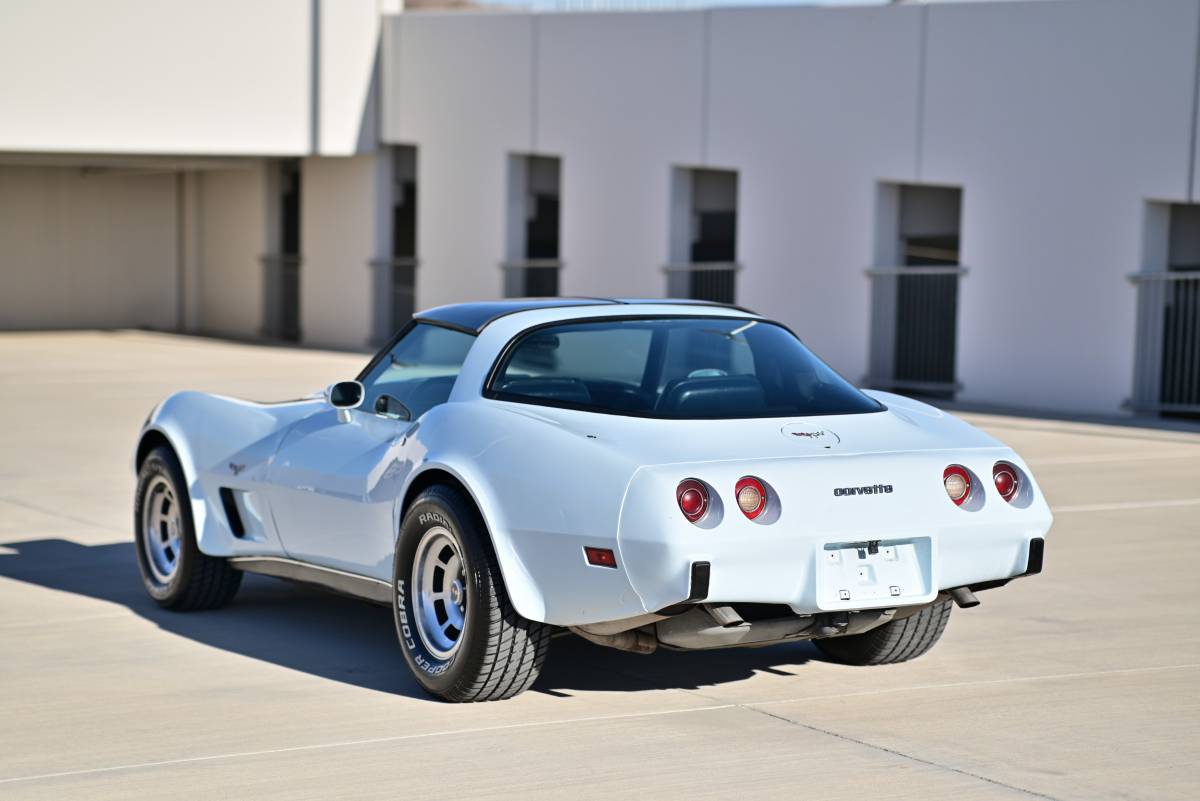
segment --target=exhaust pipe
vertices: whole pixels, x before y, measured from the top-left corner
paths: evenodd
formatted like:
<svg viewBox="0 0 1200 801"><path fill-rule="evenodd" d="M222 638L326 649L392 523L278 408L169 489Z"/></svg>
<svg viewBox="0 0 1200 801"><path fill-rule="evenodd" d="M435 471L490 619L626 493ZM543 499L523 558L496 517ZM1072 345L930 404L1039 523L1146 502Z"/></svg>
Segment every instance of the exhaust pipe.
<svg viewBox="0 0 1200 801"><path fill-rule="evenodd" d="M653 633L640 629L634 629L611 634L594 634L580 627L570 627L575 634L587 640L596 644L634 653L647 654L653 653L657 649L658 639Z"/></svg>
<svg viewBox="0 0 1200 801"><path fill-rule="evenodd" d="M979 605L981 603L968 586L961 586L948 590L949 594L959 608L971 608Z"/></svg>

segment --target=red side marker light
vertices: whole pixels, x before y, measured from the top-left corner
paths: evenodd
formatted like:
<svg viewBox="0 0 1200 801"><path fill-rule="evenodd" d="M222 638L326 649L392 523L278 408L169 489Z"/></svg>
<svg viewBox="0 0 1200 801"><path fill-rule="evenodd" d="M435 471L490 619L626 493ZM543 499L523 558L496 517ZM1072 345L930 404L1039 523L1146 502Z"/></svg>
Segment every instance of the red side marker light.
<svg viewBox="0 0 1200 801"><path fill-rule="evenodd" d="M584 549L586 559L589 564L594 566L612 568L617 568L617 563L613 549L608 549L585 546Z"/></svg>

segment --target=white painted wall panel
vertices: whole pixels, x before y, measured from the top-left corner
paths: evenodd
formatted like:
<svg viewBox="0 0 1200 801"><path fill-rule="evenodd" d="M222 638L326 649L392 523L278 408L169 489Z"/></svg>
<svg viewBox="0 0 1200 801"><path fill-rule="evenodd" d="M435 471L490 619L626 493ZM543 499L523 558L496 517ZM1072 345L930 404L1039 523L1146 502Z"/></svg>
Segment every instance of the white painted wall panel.
<svg viewBox="0 0 1200 801"><path fill-rule="evenodd" d="M319 66L318 105L319 110L317 151L322 155L343 156L374 150L378 136L376 65L379 41L380 18L377 0L322 0L319 7L318 62Z"/></svg>
<svg viewBox="0 0 1200 801"><path fill-rule="evenodd" d="M1124 277L1140 268L1142 205L1147 198L1178 200L1186 198L1198 19L1197 0L1080 0L1076 2L954 6L948 3L930 8L921 176L925 181L963 186L962 260L972 269L961 288L958 351L964 399L997 403L1114 412L1130 394L1134 355L1135 293Z"/></svg>
<svg viewBox="0 0 1200 801"><path fill-rule="evenodd" d="M242 169L206 171L200 175L200 273L199 328L202 332L244 338L259 337L263 324L263 307L264 270L259 257L272 249L267 246L267 179L265 163L254 163Z"/></svg>
<svg viewBox="0 0 1200 801"><path fill-rule="evenodd" d="M351 158L309 158L302 162L301 243L303 254L300 297L302 338L308 344L356 349L365 347L371 335L373 274L370 261L378 255L377 223L381 221L377 213L378 166L375 155L363 155Z"/></svg>
<svg viewBox="0 0 1200 801"><path fill-rule="evenodd" d="M547 14L537 18L537 111L534 150L562 157L561 257L566 263L560 277L560 293L584 295L664 296L667 282L661 268L669 258L669 197L671 165L700 163L703 124L704 18L703 13Z"/></svg>
<svg viewBox="0 0 1200 801"><path fill-rule="evenodd" d="M876 186L880 180L910 180L915 176L921 10L917 8L795 8L712 11L710 77L706 164L739 170L738 252L744 267L738 278L738 302L788 323L820 354L855 382L866 373L870 307L869 283L863 272L873 261Z"/></svg>
<svg viewBox="0 0 1200 801"><path fill-rule="evenodd" d="M533 21L528 15L477 15L428 13L387 18L390 54L386 62L383 134L386 141L417 145L419 194L417 307L422 308L457 301L494 298L501 294L505 236L505 198L507 154L530 151L532 144Z"/></svg>
<svg viewBox="0 0 1200 801"><path fill-rule="evenodd" d="M173 173L90 170L71 168L0 167L0 330L25 329L147 326L164 329L174 328L177 318L176 179Z"/></svg>
<svg viewBox="0 0 1200 801"><path fill-rule="evenodd" d="M300 154L308 149L310 137L310 3L297 0L203 0L105 0L7 0L0 4L0 151L198 154Z"/></svg>

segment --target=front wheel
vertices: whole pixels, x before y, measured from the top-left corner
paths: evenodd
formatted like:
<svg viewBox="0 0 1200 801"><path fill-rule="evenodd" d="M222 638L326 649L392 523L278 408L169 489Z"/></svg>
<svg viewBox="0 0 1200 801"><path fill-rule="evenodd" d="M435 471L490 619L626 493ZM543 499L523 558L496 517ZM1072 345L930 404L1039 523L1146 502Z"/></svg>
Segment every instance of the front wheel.
<svg viewBox="0 0 1200 801"><path fill-rule="evenodd" d="M545 660L552 627L520 617L511 604L490 541L477 510L453 488L438 485L425 490L412 503L401 526L394 563L393 582L393 610L402 653L424 690L452 702L499 700L518 695L535 681Z"/></svg>
<svg viewBox="0 0 1200 801"><path fill-rule="evenodd" d="M902 662L917 658L927 652L937 643L946 627L952 607L951 599L945 598L936 601L908 617L893 621L861 634L819 639L814 641L817 647L834 661L852 665L876 665Z"/></svg>
<svg viewBox="0 0 1200 801"><path fill-rule="evenodd" d="M182 469L172 448L161 446L148 453L139 471L135 505L135 548L145 588L152 598L161 606L179 611L214 609L226 604L234 597L241 583L242 573L229 565L228 560L203 554L197 545L189 497Z"/></svg>

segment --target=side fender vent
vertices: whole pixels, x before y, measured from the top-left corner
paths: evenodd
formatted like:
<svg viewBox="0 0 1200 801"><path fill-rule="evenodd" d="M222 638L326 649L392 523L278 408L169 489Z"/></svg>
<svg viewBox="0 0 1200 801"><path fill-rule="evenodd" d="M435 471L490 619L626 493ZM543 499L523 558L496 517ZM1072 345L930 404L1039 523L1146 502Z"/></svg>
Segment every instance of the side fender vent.
<svg viewBox="0 0 1200 801"><path fill-rule="evenodd" d="M245 527L238 508L234 495L233 490L227 487L223 487L218 489L225 515L228 521L233 534L240 539L245 536Z"/></svg>

